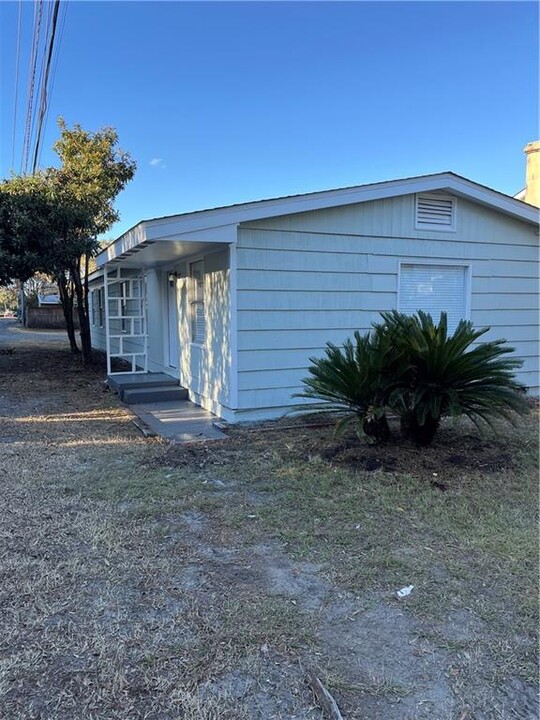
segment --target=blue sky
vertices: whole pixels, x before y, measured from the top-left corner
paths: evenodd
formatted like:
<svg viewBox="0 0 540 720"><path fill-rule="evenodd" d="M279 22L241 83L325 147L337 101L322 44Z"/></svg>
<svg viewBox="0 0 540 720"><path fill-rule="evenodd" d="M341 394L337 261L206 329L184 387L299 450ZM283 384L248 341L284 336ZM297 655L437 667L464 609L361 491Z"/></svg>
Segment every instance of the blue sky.
<svg viewBox="0 0 540 720"><path fill-rule="evenodd" d="M117 128L122 146L139 162L136 177L117 201L122 218L108 235L115 236L141 219L260 198L352 185L449 169L512 195L524 185L524 144L538 138L538 6L523 2L329 2L162 2L69 2L67 7L41 162L50 165L56 160L50 149L57 135L55 120L58 114L91 130L110 124ZM17 3L1 2L0 11L2 100L0 175L7 176L11 165ZM19 170L33 3L24 4L15 170Z"/></svg>

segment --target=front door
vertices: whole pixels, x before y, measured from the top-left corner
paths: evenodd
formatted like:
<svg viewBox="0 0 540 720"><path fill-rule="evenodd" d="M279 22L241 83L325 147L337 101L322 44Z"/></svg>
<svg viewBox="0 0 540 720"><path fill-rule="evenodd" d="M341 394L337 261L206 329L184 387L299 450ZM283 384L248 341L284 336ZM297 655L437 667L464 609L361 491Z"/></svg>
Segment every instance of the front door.
<svg viewBox="0 0 540 720"><path fill-rule="evenodd" d="M168 324L168 358L167 360L169 367L176 369L179 367L179 335L178 318L176 278L168 278L167 283Z"/></svg>

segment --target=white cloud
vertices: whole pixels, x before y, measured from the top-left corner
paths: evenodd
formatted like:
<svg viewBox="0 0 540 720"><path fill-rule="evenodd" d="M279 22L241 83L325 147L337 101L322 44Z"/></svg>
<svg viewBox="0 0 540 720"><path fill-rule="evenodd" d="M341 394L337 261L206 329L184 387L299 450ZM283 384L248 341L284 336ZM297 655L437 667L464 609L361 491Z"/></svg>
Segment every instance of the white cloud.
<svg viewBox="0 0 540 720"><path fill-rule="evenodd" d="M162 158L155 158L151 159L149 164L154 167L164 167Z"/></svg>

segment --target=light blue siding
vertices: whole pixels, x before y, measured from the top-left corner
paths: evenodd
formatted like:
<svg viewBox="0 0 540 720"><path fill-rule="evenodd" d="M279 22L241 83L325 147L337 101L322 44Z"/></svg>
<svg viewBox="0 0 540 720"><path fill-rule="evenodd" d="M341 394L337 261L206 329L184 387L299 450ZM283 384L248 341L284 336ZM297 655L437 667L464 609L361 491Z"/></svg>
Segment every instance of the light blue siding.
<svg viewBox="0 0 540 720"><path fill-rule="evenodd" d="M180 383L189 390L192 399L207 409L220 415L226 414L231 404L231 308L229 250L222 250L204 256L204 294L206 325L206 339L204 345L192 343L191 332L190 300L189 285L190 281L188 269L189 263L185 263L179 268L180 274L177 285L179 304L180 360Z"/></svg>
<svg viewBox="0 0 540 720"><path fill-rule="evenodd" d="M241 224L238 233L238 355L239 419L277 416L299 400L291 400L291 394L299 390L311 356L320 356L327 341L340 344L356 330L366 331L379 317L379 312L397 307L399 261L467 262L471 267L471 318L476 325L492 327L488 338L507 338L525 364L518 376L534 392L538 392L538 235L532 226L460 197L457 201L457 226L455 232L414 230L414 195L395 198Z"/></svg>

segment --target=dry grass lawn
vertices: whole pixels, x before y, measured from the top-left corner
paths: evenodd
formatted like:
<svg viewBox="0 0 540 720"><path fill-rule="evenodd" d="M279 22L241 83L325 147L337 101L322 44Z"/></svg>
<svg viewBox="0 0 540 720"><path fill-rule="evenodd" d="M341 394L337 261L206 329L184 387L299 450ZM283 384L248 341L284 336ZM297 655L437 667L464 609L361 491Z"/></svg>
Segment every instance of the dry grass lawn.
<svg viewBox="0 0 540 720"><path fill-rule="evenodd" d="M230 429L227 441L174 446L140 436L127 409L104 389L101 366L84 372L62 347L41 343L15 343L12 355L0 352L0 479L2 486L0 581L0 717L8 719L261 719L304 720L324 717L304 680L306 667L315 668L349 720L489 720L536 717L538 531L537 415L534 411L518 428L503 428L500 436L481 438L466 423L446 427L437 446L421 451L403 444L383 449L370 448L349 437L334 442L330 430L287 420L260 427ZM414 584L411 596L398 601L395 590Z"/></svg>

